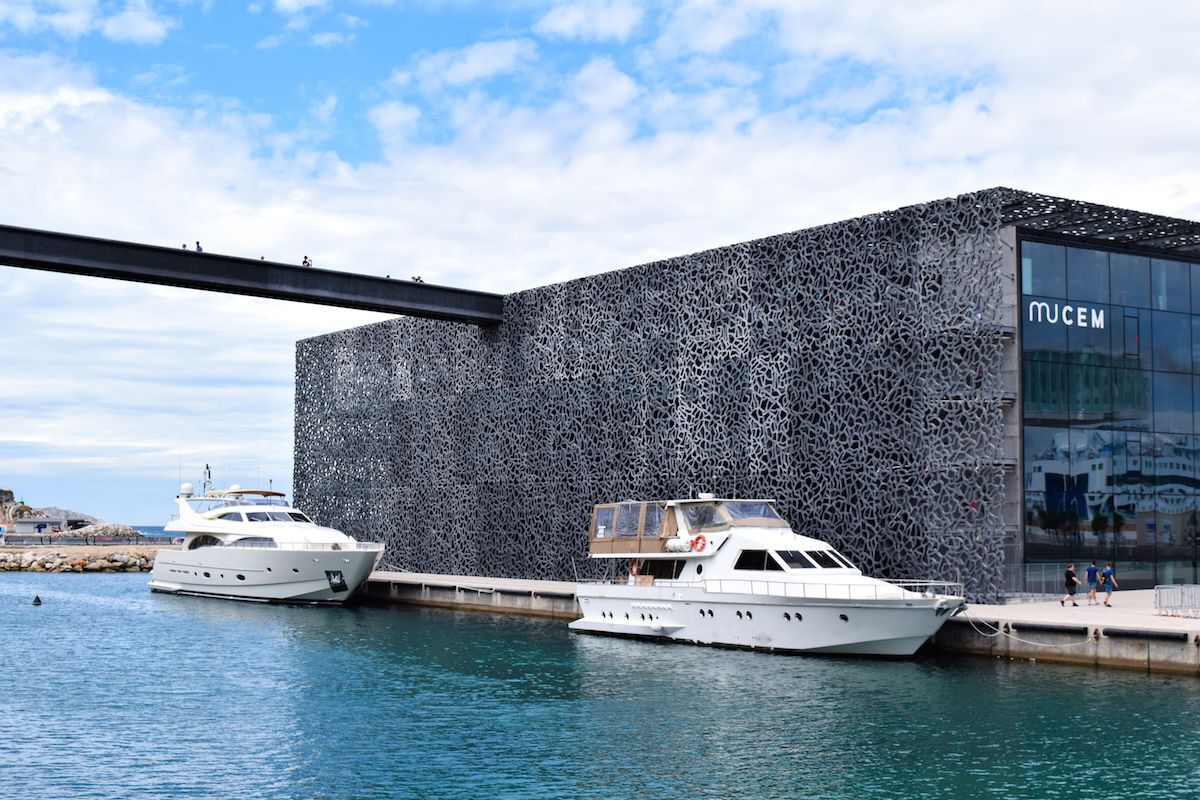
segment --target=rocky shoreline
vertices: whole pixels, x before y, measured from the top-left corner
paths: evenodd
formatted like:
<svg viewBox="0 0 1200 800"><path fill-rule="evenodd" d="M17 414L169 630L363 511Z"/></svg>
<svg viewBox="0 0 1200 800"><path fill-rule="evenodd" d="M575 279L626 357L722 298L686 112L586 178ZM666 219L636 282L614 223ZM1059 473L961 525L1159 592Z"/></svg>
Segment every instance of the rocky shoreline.
<svg viewBox="0 0 1200 800"><path fill-rule="evenodd" d="M158 548L154 547L49 547L0 551L0 571L48 572L53 573L71 572L86 573L146 572L152 569Z"/></svg>

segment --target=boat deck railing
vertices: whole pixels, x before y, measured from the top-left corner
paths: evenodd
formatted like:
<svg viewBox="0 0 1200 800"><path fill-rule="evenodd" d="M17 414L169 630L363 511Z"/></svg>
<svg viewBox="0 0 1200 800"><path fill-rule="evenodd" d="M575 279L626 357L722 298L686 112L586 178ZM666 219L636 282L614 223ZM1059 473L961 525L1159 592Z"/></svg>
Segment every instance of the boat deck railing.
<svg viewBox="0 0 1200 800"><path fill-rule="evenodd" d="M328 543L239 541L218 545L206 545L226 549L236 548L245 549L303 551L380 551L384 548L382 543L374 542Z"/></svg>
<svg viewBox="0 0 1200 800"><path fill-rule="evenodd" d="M699 588L709 593L742 594L809 599L854 600L878 600L910 598L914 594L931 599L935 597L964 597L963 583L936 581L891 581L880 583L861 584L758 580L752 579L712 579L689 581L664 579L646 580L646 576L634 584L666 588ZM597 581L601 583L630 583L626 580Z"/></svg>

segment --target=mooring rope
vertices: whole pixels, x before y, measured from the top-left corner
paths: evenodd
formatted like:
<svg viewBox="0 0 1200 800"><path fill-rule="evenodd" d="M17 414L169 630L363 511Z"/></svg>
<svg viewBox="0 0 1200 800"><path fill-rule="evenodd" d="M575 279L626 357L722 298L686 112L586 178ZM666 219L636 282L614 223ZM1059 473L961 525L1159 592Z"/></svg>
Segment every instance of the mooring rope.
<svg viewBox="0 0 1200 800"><path fill-rule="evenodd" d="M1012 633L1011 628L1006 631L998 623L994 626L995 632L987 633L978 629L975 624L976 620L987 627L993 627L991 623L980 618L976 618L964 607L963 614L972 628L978 634L987 638L993 638L999 636L1005 636L1020 643L1050 648L1069 648L1089 644L1094 640L1090 634L1084 641L1061 644L1052 644L1024 639Z"/></svg>

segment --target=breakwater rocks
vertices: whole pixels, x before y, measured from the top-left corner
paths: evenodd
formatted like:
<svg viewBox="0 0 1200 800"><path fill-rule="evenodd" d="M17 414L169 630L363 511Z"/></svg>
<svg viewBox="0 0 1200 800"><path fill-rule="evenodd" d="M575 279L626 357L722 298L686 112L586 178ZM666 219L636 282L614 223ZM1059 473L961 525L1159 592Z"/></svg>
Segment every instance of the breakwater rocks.
<svg viewBox="0 0 1200 800"><path fill-rule="evenodd" d="M51 548L46 550L15 552L0 552L0 571L55 572L103 572L107 573L122 572L146 572L154 566L155 551L124 549L115 549L110 552L71 552Z"/></svg>

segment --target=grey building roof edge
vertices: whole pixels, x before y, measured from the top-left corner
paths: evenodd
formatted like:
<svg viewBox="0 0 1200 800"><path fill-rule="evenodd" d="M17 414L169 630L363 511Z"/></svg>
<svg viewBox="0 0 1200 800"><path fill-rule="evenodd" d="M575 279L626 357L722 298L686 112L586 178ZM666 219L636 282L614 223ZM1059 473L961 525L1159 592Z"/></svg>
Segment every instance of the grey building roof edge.
<svg viewBox="0 0 1200 800"><path fill-rule="evenodd" d="M1000 193L1002 200L1001 222L1005 225L1011 225L1027 231L1106 244L1112 246L1140 249L1195 260L1200 258L1200 222L1003 187L996 187L993 191Z"/></svg>

